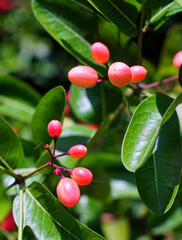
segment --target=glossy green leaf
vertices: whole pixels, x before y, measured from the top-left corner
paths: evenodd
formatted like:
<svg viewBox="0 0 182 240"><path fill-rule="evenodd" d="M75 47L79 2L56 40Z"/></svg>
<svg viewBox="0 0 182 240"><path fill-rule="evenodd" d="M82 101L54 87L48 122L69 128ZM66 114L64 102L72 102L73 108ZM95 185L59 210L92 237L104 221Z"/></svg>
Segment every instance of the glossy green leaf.
<svg viewBox="0 0 182 240"><path fill-rule="evenodd" d="M4 116L9 117L16 120L29 123L35 110L36 105L40 99L40 95L29 85L22 81L14 77L6 75L0 75L0 114Z"/></svg>
<svg viewBox="0 0 182 240"><path fill-rule="evenodd" d="M178 77L179 75L179 83L182 88L182 64L180 67Z"/></svg>
<svg viewBox="0 0 182 240"><path fill-rule="evenodd" d="M15 133L6 121L1 117L0 118L0 157L1 158L12 168L14 169L15 168L20 164L23 159L24 155L23 150L21 143L19 139ZM1 165L3 165L2 161L0 158L0 166Z"/></svg>
<svg viewBox="0 0 182 240"><path fill-rule="evenodd" d="M63 120L65 108L66 101L65 98L65 91L63 87L59 86L52 89L47 93L45 95L40 101L37 106L34 114L32 120L32 132L34 141L38 144L42 142L48 143L52 140L51 139L47 132L47 127L48 123L52 120L58 120L62 122Z"/></svg>
<svg viewBox="0 0 182 240"><path fill-rule="evenodd" d="M82 224L73 217L71 215L53 195L49 191L46 187L41 184L35 181L27 190L26 188L23 198L23 204L24 212L23 210L24 227L29 226L32 230L35 235L38 239L55 239L59 240L76 239L84 240L87 239L94 240L105 239L99 235L90 229L89 229ZM19 197L16 197L13 206L13 212L15 217L16 223L18 223L19 203Z"/></svg>
<svg viewBox="0 0 182 240"><path fill-rule="evenodd" d="M132 12L135 6L133 6L127 1L122 1L122 3L119 2L114 0L87 0L90 4L108 20L114 24L114 25L120 29L120 31L131 37L133 37L137 35L137 28L135 22L132 21L130 15L130 14L133 15L137 16L137 9L134 9L134 12ZM137 1L136 4L137 6Z"/></svg>
<svg viewBox="0 0 182 240"><path fill-rule="evenodd" d="M156 30L160 27L171 17L176 14L180 12L182 12L182 8L180 5L178 1L172 0L168 0L164 1L152 0L154 1L147 0L145 3L145 24L146 22L145 28L148 28L148 26L150 30Z"/></svg>
<svg viewBox="0 0 182 240"><path fill-rule="evenodd" d="M111 85L107 82L103 82L105 83L100 84L88 89L82 89L76 86L72 85L70 91L70 105L73 112L78 119L84 122L92 124L100 124L104 117L110 113L112 113L122 101L122 95L121 91L117 88Z"/></svg>
<svg viewBox="0 0 182 240"><path fill-rule="evenodd" d="M159 136L160 130L163 124L170 118L173 113L175 109L182 101L182 93L174 100L166 95L160 94L156 94L147 98L143 101L141 103L137 108L134 113L124 137L122 147L122 160L125 167L130 171L135 171L147 160L151 153L153 149L158 136Z"/></svg>
<svg viewBox="0 0 182 240"><path fill-rule="evenodd" d="M89 32L90 28L93 28L95 22L96 23L95 14L89 9L84 6L77 1L73 0L63 0L59 1L55 0L33 0L32 3L33 10L36 17L53 38L54 38L70 53L75 57L82 63L88 65L92 67L102 74L106 73L106 69L105 66L96 63L93 59L91 55L89 42L84 38L84 34Z"/></svg>
<svg viewBox="0 0 182 240"><path fill-rule="evenodd" d="M181 176L182 156L180 138L179 124L177 115L175 112L170 119L162 126L160 134L156 142L155 147L153 153L141 168L138 169L135 173L136 181L139 193L142 199L147 206L154 212L158 215L161 215L168 211L172 204L176 195L178 190L180 177Z"/></svg>

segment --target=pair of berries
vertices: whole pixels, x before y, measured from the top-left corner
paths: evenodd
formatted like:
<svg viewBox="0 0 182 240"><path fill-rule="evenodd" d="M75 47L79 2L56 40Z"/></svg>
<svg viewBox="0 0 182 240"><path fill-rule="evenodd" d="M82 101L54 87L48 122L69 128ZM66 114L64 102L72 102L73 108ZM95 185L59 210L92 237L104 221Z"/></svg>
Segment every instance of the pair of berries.
<svg viewBox="0 0 182 240"><path fill-rule="evenodd" d="M70 171L71 178L63 177L62 177L57 186L57 195L62 204L70 208L76 206L79 201L80 197L80 190L78 185L83 186L90 184L93 179L93 175L92 174L88 169L82 167L78 167L73 169Z"/></svg>
<svg viewBox="0 0 182 240"><path fill-rule="evenodd" d="M74 158L81 158L85 156L87 152L87 148L83 145L76 145L72 147L71 147L68 152L63 154L57 155L57 156L51 153L50 152L52 161L51 159L50 165L51 165L56 168L54 172L57 175L61 175L61 179L58 184L57 187L57 195L59 199L62 203L64 205L67 207L74 207L79 202L80 196L80 190L78 185L83 186L90 184L93 178L93 176L91 172L87 169L82 167L78 167L71 170L53 164L53 160L57 157L64 155L69 155ZM57 120L53 120L51 121L50 121L47 128L49 136L50 135L55 140L59 137L62 131L62 127L61 123ZM62 171L68 171L70 174L71 178L65 177L63 176ZM48 143L44 146L46 150L50 151Z"/></svg>
<svg viewBox="0 0 182 240"><path fill-rule="evenodd" d="M130 67L126 64L122 62L115 62L109 67L108 72L108 78L110 82L114 85L118 87L123 87L127 85L129 83L136 83L142 81L145 77L147 73L147 70L143 67L138 65ZM84 88L90 88L94 86L95 86L99 79L99 77L97 73L93 68L86 66L79 66L72 68L68 73L68 78L70 82L79 87ZM109 49L103 43L97 42L91 46L91 53L94 60L98 63L107 65L110 56Z"/></svg>

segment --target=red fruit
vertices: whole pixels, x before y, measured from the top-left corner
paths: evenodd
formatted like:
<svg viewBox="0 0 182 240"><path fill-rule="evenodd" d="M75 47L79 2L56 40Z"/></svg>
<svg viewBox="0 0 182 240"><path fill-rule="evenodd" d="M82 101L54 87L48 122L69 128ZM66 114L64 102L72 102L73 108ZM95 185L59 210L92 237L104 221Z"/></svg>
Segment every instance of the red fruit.
<svg viewBox="0 0 182 240"><path fill-rule="evenodd" d="M178 51L180 52L176 53L173 59L173 65L178 69L179 69L182 63L182 51Z"/></svg>
<svg viewBox="0 0 182 240"><path fill-rule="evenodd" d="M87 66L79 66L72 68L68 73L68 78L72 84L73 84L79 87L84 88L90 88L96 85L98 79L98 75L96 71L92 68Z"/></svg>
<svg viewBox="0 0 182 240"><path fill-rule="evenodd" d="M107 46L100 42L95 42L91 47L91 54L94 60L98 63L102 64L106 64L108 61L110 57L110 53L108 48L107 47Z"/></svg>
<svg viewBox="0 0 182 240"><path fill-rule="evenodd" d="M6 11L10 11L14 6L14 1L12 0L0 0L0 10Z"/></svg>
<svg viewBox="0 0 182 240"><path fill-rule="evenodd" d="M60 175L60 170L58 168L54 170L54 174L56 175Z"/></svg>
<svg viewBox="0 0 182 240"><path fill-rule="evenodd" d="M132 75L132 77L130 82L132 83L136 83L142 81L145 77L147 73L147 71L144 67L139 65L137 65L130 67L130 68Z"/></svg>
<svg viewBox="0 0 182 240"><path fill-rule="evenodd" d="M87 148L83 145L76 145L72 147L71 147L68 152L69 155L74 158L81 158L85 156L87 152Z"/></svg>
<svg viewBox="0 0 182 240"><path fill-rule="evenodd" d="M68 90L66 94L66 98L67 104L65 110L65 116L69 116L70 112L70 108L68 104L70 101L70 93Z"/></svg>
<svg viewBox="0 0 182 240"><path fill-rule="evenodd" d="M59 199L62 203L64 205L67 207L74 207L79 202L80 196L80 190L76 182L69 178L63 177L59 182L57 186L57 195Z"/></svg>
<svg viewBox="0 0 182 240"><path fill-rule="evenodd" d="M122 62L115 62L109 67L108 74L109 81L114 85L118 87L123 87L127 85L130 81L132 76L131 70L130 70L129 66Z"/></svg>
<svg viewBox="0 0 182 240"><path fill-rule="evenodd" d="M72 169L71 173L71 177L78 185L83 186L90 184L93 179L93 175L92 174L88 169L82 167L79 167Z"/></svg>
<svg viewBox="0 0 182 240"><path fill-rule="evenodd" d="M12 212L12 210L9 215L2 221L0 225L3 230L10 232L16 230L17 227L16 227Z"/></svg>
<svg viewBox="0 0 182 240"><path fill-rule="evenodd" d="M52 138L57 137L57 139L60 135L62 131L62 127L61 123L57 120L53 120L51 121L50 121L47 128L48 132L48 133Z"/></svg>

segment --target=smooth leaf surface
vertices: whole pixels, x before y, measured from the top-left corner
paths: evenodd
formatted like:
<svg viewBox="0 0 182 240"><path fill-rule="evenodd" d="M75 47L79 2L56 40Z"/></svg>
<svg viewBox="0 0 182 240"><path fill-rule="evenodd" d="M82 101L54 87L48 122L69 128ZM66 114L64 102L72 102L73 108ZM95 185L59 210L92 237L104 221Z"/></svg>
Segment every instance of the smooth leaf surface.
<svg viewBox="0 0 182 240"><path fill-rule="evenodd" d="M69 240L76 239L84 240L87 239L94 240L105 239L99 235L86 227L75 219L71 215L62 205L49 191L46 187L41 184L35 181L25 192L23 198L23 204L24 208L23 215L24 222L23 223L24 227L29 226L32 230L37 238L41 240L46 239L60 239L64 240L71 239ZM18 223L19 203L19 198L18 195L15 199L13 206L13 212L15 217L16 223Z"/></svg>
<svg viewBox="0 0 182 240"><path fill-rule="evenodd" d="M38 104L36 108L36 110L33 116L31 126L32 124L32 132L34 141L38 144L42 142L42 141L46 143L50 143L51 139L47 132L47 127L48 123L52 120L58 120L62 122L64 115L66 101L65 98L65 91L63 87L59 86L52 89L43 96L43 97Z"/></svg>
<svg viewBox="0 0 182 240"><path fill-rule="evenodd" d="M120 90L106 82L102 83L88 89L82 89L76 86L72 85L71 84L70 95L70 105L73 112L78 119L84 122L92 124L100 124L104 117L110 113L112 113L122 101L122 94Z"/></svg>
<svg viewBox="0 0 182 240"><path fill-rule="evenodd" d="M136 9L137 2L135 1L136 2L135 6L131 4L128 3L130 2L121 1L121 3L117 2L119 1L111 0L87 0L90 4L108 20L114 24L114 25L120 29L120 31L131 37L133 37L137 35L137 28L135 22L132 21L129 14L137 16L137 7ZM135 13L132 13L133 7Z"/></svg>
<svg viewBox="0 0 182 240"><path fill-rule="evenodd" d="M0 75L0 113L4 116L9 117L16 120L29 123L35 110L36 105L40 99L40 95L31 86L17 78L11 76L5 75Z"/></svg>
<svg viewBox="0 0 182 240"><path fill-rule="evenodd" d="M182 93L174 100L166 95L160 94L156 94L147 98L143 101L141 103L137 108L134 113L124 137L122 145L122 160L125 167L130 171L135 171L147 160L151 153L153 149L158 136L160 132L161 126L170 118L173 113L175 109L182 101Z"/></svg>
<svg viewBox="0 0 182 240"><path fill-rule="evenodd" d="M147 0L145 4L145 23L146 23L145 27L148 28L148 26L150 30L156 30L160 27L172 16L180 12L182 12L182 8L179 3L178 1L172 0L167 0L163 1L153 0L154 1Z"/></svg>
<svg viewBox="0 0 182 240"><path fill-rule="evenodd" d="M89 29L93 28L95 22L96 26L96 17L94 13L89 9L84 6L77 1L73 0L63 0L59 1L55 0L33 0L32 3L33 10L35 15L38 20L54 39L55 39L70 53L75 57L82 63L88 65L92 67L102 74L106 73L106 68L103 66L96 63L93 59L91 55L90 48L90 44L84 37L85 33L89 33Z"/></svg>
<svg viewBox="0 0 182 240"><path fill-rule="evenodd" d="M23 159L24 155L23 150L21 143L19 139L13 130L5 120L1 117L0 118L0 156L10 167L14 169L15 168L20 164ZM4 166L1 160L0 161L0 165L2 165Z"/></svg>
<svg viewBox="0 0 182 240"><path fill-rule="evenodd" d="M182 156L180 138L179 124L178 119L176 111L171 118L162 126L160 134L156 142L153 154L145 163L144 165L135 172L135 176L138 190L142 199L147 206L154 212L158 215L161 215L167 211L168 211L172 204L177 193L181 172L182 160Z"/></svg>

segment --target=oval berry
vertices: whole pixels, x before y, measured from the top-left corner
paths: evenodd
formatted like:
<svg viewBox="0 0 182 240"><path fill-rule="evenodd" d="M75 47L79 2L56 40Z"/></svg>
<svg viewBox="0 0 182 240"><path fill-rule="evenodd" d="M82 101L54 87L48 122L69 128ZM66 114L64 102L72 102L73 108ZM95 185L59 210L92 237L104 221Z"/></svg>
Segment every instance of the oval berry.
<svg viewBox="0 0 182 240"><path fill-rule="evenodd" d="M130 68L128 65L122 62L115 62L109 67L108 74L109 81L114 85L118 87L123 87L127 85L130 81L132 76Z"/></svg>
<svg viewBox="0 0 182 240"><path fill-rule="evenodd" d="M108 47L102 43L100 42L95 42L91 47L91 54L94 60L98 63L102 64L106 64L108 61L110 57L110 53Z"/></svg>
<svg viewBox="0 0 182 240"><path fill-rule="evenodd" d="M62 131L62 127L61 123L57 120L53 120L49 122L47 129L48 130L48 134L53 138L57 137L57 139L60 135Z"/></svg>
<svg viewBox="0 0 182 240"><path fill-rule="evenodd" d="M84 157L87 153L87 148L83 145L76 145L72 147L71 147L68 152L69 155L74 158L80 158Z"/></svg>
<svg viewBox="0 0 182 240"><path fill-rule="evenodd" d="M144 67L139 65L137 65L130 67L130 68L132 75L132 77L130 82L132 83L136 83L142 81L145 77L147 73L147 71Z"/></svg>
<svg viewBox="0 0 182 240"><path fill-rule="evenodd" d="M182 63L182 51L178 51L180 52L176 53L173 59L173 65L178 69L179 69Z"/></svg>
<svg viewBox="0 0 182 240"><path fill-rule="evenodd" d="M2 221L0 225L3 230L10 232L16 230L17 227L16 226L12 212L12 210L7 217Z"/></svg>
<svg viewBox="0 0 182 240"><path fill-rule="evenodd" d="M71 173L71 177L78 185L83 186L90 184L93 179L93 175L92 174L88 169L82 167L79 167L72 169Z"/></svg>
<svg viewBox="0 0 182 240"><path fill-rule="evenodd" d="M95 85L96 85L98 79L98 75L96 71L92 68L87 66L79 66L72 68L68 73L68 78L72 84L73 84L79 87L84 88L89 88L94 86Z"/></svg>
<svg viewBox="0 0 182 240"><path fill-rule="evenodd" d="M80 190L76 182L69 178L63 177L59 182L57 186L57 195L62 204L67 207L74 207L79 202L80 196Z"/></svg>

